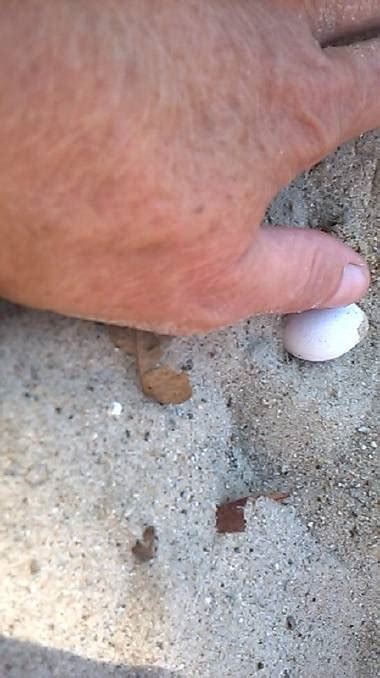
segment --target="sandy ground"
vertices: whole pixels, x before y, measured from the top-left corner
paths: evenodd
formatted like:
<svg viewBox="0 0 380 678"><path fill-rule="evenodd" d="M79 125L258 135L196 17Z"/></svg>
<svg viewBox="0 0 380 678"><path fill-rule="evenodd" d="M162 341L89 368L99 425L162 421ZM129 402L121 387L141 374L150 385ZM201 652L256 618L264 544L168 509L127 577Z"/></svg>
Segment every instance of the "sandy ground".
<svg viewBox="0 0 380 678"><path fill-rule="evenodd" d="M1 474L0 581L0 678L88 678L170 676L189 678L311 677L368 678L378 675L376 660L376 491L378 345L375 337L379 318L373 290L363 303L371 323L370 337L348 355L328 364L314 365L288 358L282 350L279 318L257 318L230 329L201 338L172 341L166 358L174 367L186 366L193 386L193 399L182 405L163 407L144 398L138 385L134 360L115 348L105 326L22 309L3 302L0 308L0 470ZM380 223L380 134L372 134L346 146L280 195L269 211L268 220L324 228L337 233L362 251L375 268L376 238ZM284 506L264 498L248 505L246 532L230 535L215 533L215 505L229 498L271 490L288 491L291 495ZM148 563L138 563L130 551L146 525L154 525L158 536L156 557Z"/></svg>

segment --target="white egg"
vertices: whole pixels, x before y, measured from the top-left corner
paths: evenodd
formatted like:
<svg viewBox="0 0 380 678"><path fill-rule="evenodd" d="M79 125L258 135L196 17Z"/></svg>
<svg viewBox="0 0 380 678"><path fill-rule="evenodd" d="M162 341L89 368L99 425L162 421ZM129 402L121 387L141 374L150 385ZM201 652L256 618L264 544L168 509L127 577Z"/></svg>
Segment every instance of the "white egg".
<svg viewBox="0 0 380 678"><path fill-rule="evenodd" d="M312 310L301 313L288 315L284 319L283 341L285 349L291 354L304 360L313 361L325 361L340 357L350 350L364 338L368 331L368 320L363 311L355 304L344 307L331 309Z"/></svg>

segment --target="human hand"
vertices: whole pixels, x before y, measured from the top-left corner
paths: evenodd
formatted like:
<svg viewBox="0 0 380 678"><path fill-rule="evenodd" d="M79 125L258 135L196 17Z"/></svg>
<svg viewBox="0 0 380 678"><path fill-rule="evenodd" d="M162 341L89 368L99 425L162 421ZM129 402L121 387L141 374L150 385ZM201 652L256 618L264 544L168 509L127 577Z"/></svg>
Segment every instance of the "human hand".
<svg viewBox="0 0 380 678"><path fill-rule="evenodd" d="M369 284L365 261L338 240L315 230L260 226L266 208L276 193L300 172L316 163L343 141L380 125L380 39L375 39L353 46L321 48L338 37L380 25L379 0L359 1L342 10L340 0L168 0L163 4L145 0L47 3L33 0L26 6L20 1L4 3L0 10L0 65L2 93L0 100L0 294L15 301L72 315L170 333L191 333L229 324L255 313L284 312L347 304L361 297Z"/></svg>

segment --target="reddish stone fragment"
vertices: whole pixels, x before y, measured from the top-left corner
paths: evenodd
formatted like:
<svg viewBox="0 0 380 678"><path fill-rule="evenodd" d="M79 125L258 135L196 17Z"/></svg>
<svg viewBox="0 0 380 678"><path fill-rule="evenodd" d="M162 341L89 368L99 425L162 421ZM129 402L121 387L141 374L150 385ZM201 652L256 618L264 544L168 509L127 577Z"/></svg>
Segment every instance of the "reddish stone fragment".
<svg viewBox="0 0 380 678"><path fill-rule="evenodd" d="M266 497L275 501L281 502L289 497L289 493L273 492L254 495L249 495L238 499L234 501L225 503L217 506L216 509L216 530L220 533L234 533L243 532L246 527L246 522L244 512L248 499L255 501L261 497Z"/></svg>

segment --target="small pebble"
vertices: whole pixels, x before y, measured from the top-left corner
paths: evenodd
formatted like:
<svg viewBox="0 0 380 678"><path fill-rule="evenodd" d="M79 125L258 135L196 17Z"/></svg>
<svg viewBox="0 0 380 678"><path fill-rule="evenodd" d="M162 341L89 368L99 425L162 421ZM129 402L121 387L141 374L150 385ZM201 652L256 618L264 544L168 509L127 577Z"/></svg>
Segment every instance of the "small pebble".
<svg viewBox="0 0 380 678"><path fill-rule="evenodd" d="M123 408L121 403L116 401L114 401L109 411L111 416L118 417L121 415Z"/></svg>
<svg viewBox="0 0 380 678"><path fill-rule="evenodd" d="M357 431L361 433L369 433L369 428L365 426L361 426L357 428Z"/></svg>
<svg viewBox="0 0 380 678"><path fill-rule="evenodd" d="M15 476L19 475L20 471L20 465L14 460L10 460L4 470L4 475L7 476Z"/></svg>
<svg viewBox="0 0 380 678"><path fill-rule="evenodd" d="M30 573L33 574L37 574L40 570L41 569L39 564L37 560L32 558L29 564Z"/></svg>
<svg viewBox="0 0 380 678"><path fill-rule="evenodd" d="M32 487L35 487L43 484L47 481L49 476L48 474L48 470L46 465L42 463L34 463L29 469L25 478L26 482Z"/></svg>

